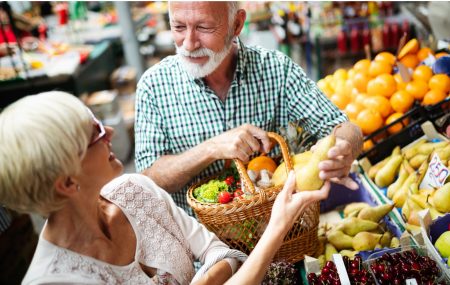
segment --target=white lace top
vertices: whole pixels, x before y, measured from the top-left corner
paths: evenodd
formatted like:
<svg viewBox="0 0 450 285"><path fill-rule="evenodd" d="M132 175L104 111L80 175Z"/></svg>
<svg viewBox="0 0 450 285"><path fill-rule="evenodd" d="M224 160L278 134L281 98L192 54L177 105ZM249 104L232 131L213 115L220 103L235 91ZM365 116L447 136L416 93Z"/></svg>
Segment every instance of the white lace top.
<svg viewBox="0 0 450 285"><path fill-rule="evenodd" d="M108 184L101 190L101 196L120 207L129 220L135 233L137 242L135 259L131 264L124 266L118 266L106 263L55 245L47 241L41 236L32 262L22 284L161 284L187 284L198 279L213 265L222 259L231 257L244 261L247 256L240 251L231 250L213 234L175 205L170 195L160 188L150 179L145 176L137 174L120 176ZM157 269L156 275L152 278L148 277L141 268L140 264ZM192 264L194 259L198 259L203 265L196 275Z"/></svg>

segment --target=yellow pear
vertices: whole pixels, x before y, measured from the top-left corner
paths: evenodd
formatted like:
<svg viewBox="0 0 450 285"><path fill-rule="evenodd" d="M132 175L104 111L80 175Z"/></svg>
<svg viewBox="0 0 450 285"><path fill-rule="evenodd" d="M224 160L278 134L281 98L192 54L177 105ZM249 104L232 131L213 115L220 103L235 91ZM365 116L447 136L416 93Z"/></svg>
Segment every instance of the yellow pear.
<svg viewBox="0 0 450 285"><path fill-rule="evenodd" d="M425 143L426 143L427 140L425 139L420 139L415 145L404 150L404 152L403 152L406 159L408 159L408 160L414 156L418 153L418 147Z"/></svg>
<svg viewBox="0 0 450 285"><path fill-rule="evenodd" d="M445 215L445 214L438 211L433 207L430 207L429 210L430 215L432 219L433 220L437 218Z"/></svg>
<svg viewBox="0 0 450 285"><path fill-rule="evenodd" d="M332 260L332 255L338 253L336 249L331 243L327 243L325 247L325 260L328 261Z"/></svg>
<svg viewBox="0 0 450 285"><path fill-rule="evenodd" d="M317 258L321 269L322 268L323 268L325 264L325 255L323 254L321 255L319 255L318 258Z"/></svg>
<svg viewBox="0 0 450 285"><path fill-rule="evenodd" d="M408 201L409 199L408 198L402 207L401 214L405 222L406 221L407 221L409 217L410 213L409 205L409 201Z"/></svg>
<svg viewBox="0 0 450 285"><path fill-rule="evenodd" d="M418 153L421 154L429 155L433 150L437 150L441 148L446 147L449 143L450 142L443 141L442 142L432 143L427 143L423 144L418 147Z"/></svg>
<svg viewBox="0 0 450 285"><path fill-rule="evenodd" d="M385 205L381 205L374 207L365 208L360 211L358 215L358 218L375 222L377 222L380 220L394 208L394 204L383 204Z"/></svg>
<svg viewBox="0 0 450 285"><path fill-rule="evenodd" d="M358 251L369 250L373 250L375 247L379 242L382 236L381 234L376 234L368 232L359 232L353 239L353 248Z"/></svg>
<svg viewBox="0 0 450 285"><path fill-rule="evenodd" d="M392 248L396 248L400 246L400 242L398 238L397 237L393 237L391 240L390 245L389 247Z"/></svg>
<svg viewBox="0 0 450 285"><path fill-rule="evenodd" d="M415 169L418 169L423 162L427 160L429 155L423 154L417 154L409 160L410 165Z"/></svg>
<svg viewBox="0 0 450 285"><path fill-rule="evenodd" d="M450 182L448 183L447 183L437 190L435 192L433 196L434 207L440 212L445 213L450 212Z"/></svg>
<svg viewBox="0 0 450 285"><path fill-rule="evenodd" d="M429 207L430 205L428 202L428 195L425 195L420 193L418 194L414 194L410 195L410 199L412 200L422 208L424 209Z"/></svg>
<svg viewBox="0 0 450 285"><path fill-rule="evenodd" d="M411 211L411 212L407 221L408 224L418 226L420 227L420 223L418 211Z"/></svg>
<svg viewBox="0 0 450 285"><path fill-rule="evenodd" d="M436 151L436 152L441 160L442 161L444 162L450 159L450 144L447 145L447 146Z"/></svg>
<svg viewBox="0 0 450 285"><path fill-rule="evenodd" d="M368 203L364 202L352 202L354 203L347 204L344 209L343 211L344 217L346 217L350 215L350 213L357 211L358 212L362 209L370 206Z"/></svg>
<svg viewBox="0 0 450 285"><path fill-rule="evenodd" d="M351 249L352 247L352 243L353 237L347 235L341 231L339 230L333 230L327 234L327 238L329 243L330 243L338 250L347 249Z"/></svg>
<svg viewBox="0 0 450 285"><path fill-rule="evenodd" d="M406 168L405 163L401 163L403 164L400 167L398 177L395 182L388 186L387 191L387 197L391 199L394 195L396 191L400 188L408 177L409 175Z"/></svg>
<svg viewBox="0 0 450 285"><path fill-rule="evenodd" d="M336 139L335 135L331 134L318 142L312 155L308 162L302 167L296 170L296 179L297 191L306 191L317 190L321 188L324 182L320 179L319 174L320 171L318 166L320 162L328 159L328 151L335 145Z"/></svg>
<svg viewBox="0 0 450 285"><path fill-rule="evenodd" d="M343 232L347 234L347 235L354 236L358 233L364 231L369 231L374 230L379 226L378 223L371 221L365 220L358 218L354 217L350 217L345 219L341 222Z"/></svg>
<svg viewBox="0 0 450 285"><path fill-rule="evenodd" d="M385 166L392 156L396 155L401 154L401 150L399 146L395 147L390 155L371 167L368 172L368 176L373 180L380 169Z"/></svg>
<svg viewBox="0 0 450 285"><path fill-rule="evenodd" d="M357 251L349 250L343 249L345 250L342 250L338 253L342 255L342 256L346 256L352 259L354 258L357 253Z"/></svg>
<svg viewBox="0 0 450 285"><path fill-rule="evenodd" d="M391 242L392 236L392 234L388 231L386 231L382 236L380 240L380 244L384 247L389 247Z"/></svg>
<svg viewBox="0 0 450 285"><path fill-rule="evenodd" d="M397 190L392 199L396 207L403 207L404 204L408 195L409 187L411 184L417 180L417 174L415 173L411 173L405 181L400 189Z"/></svg>
<svg viewBox="0 0 450 285"><path fill-rule="evenodd" d="M391 158L378 172L375 177L375 183L380 187L385 187L393 183L394 179L398 172L401 163L402 163L403 159L401 155L399 154L400 155L395 155L391 157Z"/></svg>
<svg viewBox="0 0 450 285"><path fill-rule="evenodd" d="M412 234L420 233L421 229L421 227L416 225L411 225L413 224L406 223L405 226L406 230Z"/></svg>
<svg viewBox="0 0 450 285"><path fill-rule="evenodd" d="M272 183L276 186L283 185L287 179L287 175L285 166L285 162L282 162L276 169L272 177ZM294 169L296 167L301 167L305 165L308 162L312 155L312 151L308 151L295 155L291 157Z"/></svg>

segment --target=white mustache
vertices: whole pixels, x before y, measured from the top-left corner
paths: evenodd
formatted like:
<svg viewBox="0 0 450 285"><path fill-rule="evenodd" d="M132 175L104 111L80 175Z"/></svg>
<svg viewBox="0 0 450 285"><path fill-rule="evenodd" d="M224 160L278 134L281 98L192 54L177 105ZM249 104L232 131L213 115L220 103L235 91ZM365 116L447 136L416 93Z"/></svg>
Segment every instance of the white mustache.
<svg viewBox="0 0 450 285"><path fill-rule="evenodd" d="M211 50L207 48L200 48L194 51L188 51L182 46L180 47L176 46L177 54L188 57L206 57L204 56L212 57L215 53Z"/></svg>

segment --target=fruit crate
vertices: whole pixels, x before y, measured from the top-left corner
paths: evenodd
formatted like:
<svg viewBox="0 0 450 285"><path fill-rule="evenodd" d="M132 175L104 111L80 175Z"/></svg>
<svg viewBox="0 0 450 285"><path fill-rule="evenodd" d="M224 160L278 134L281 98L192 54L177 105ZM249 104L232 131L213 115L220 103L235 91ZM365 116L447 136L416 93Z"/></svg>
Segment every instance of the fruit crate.
<svg viewBox="0 0 450 285"><path fill-rule="evenodd" d="M450 284L444 272L445 268L442 267L442 263L438 262L430 253L427 247L411 245L397 248L383 250L373 254L364 262L365 267L369 270L377 284ZM430 280L432 283L428 283L424 279Z"/></svg>
<svg viewBox="0 0 450 285"><path fill-rule="evenodd" d="M441 133L445 133L445 129L450 123L450 97L447 98L438 103L434 105L429 106L425 106L421 109L423 113L422 117L423 116L433 123L437 131Z"/></svg>

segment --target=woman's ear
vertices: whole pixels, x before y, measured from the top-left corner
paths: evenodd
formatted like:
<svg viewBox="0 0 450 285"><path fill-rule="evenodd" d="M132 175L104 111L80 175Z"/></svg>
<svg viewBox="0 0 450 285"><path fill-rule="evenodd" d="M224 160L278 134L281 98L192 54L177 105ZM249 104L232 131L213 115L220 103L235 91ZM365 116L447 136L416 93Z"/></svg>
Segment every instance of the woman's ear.
<svg viewBox="0 0 450 285"><path fill-rule="evenodd" d="M62 176L58 177L54 184L56 192L60 195L67 197L71 196L76 193L78 193L79 185L70 177L65 176Z"/></svg>

